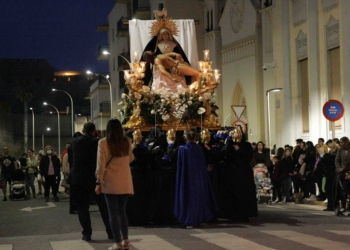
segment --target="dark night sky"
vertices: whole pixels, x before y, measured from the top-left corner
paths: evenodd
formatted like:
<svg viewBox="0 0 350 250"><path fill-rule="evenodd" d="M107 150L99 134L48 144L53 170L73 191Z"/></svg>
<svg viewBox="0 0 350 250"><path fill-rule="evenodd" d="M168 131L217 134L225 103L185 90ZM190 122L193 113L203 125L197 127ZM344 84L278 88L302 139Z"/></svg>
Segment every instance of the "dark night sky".
<svg viewBox="0 0 350 250"><path fill-rule="evenodd" d="M107 17L116 2L115 0L0 0L0 58L39 59L47 59L49 63L59 71L70 70L86 71L88 69L95 72L108 72L108 65L107 61L97 61L97 54L98 46L104 44L108 44L106 32L97 32L98 24L107 24Z"/></svg>

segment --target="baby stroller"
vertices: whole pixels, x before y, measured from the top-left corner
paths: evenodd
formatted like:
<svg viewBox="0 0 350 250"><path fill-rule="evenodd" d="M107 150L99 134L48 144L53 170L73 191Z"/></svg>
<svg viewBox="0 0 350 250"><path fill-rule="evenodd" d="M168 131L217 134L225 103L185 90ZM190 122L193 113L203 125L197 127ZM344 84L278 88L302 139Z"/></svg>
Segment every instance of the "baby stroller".
<svg viewBox="0 0 350 250"><path fill-rule="evenodd" d="M268 196L269 200L265 202L271 205L272 203L272 198L273 192L272 190L273 186L272 186L268 171L264 166L264 164L257 164L254 168L254 177L256 188L256 197L258 205L260 203L261 195Z"/></svg>
<svg viewBox="0 0 350 250"><path fill-rule="evenodd" d="M12 183L11 194L12 192L11 199L12 200L23 200L26 198L25 191L25 175L21 169L16 169L13 174Z"/></svg>

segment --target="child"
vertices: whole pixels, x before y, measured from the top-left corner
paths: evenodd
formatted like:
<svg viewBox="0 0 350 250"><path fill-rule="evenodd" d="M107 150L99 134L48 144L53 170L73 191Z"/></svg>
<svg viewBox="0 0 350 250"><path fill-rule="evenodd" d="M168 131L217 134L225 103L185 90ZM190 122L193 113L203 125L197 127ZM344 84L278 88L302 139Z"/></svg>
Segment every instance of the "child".
<svg viewBox="0 0 350 250"><path fill-rule="evenodd" d="M272 181L272 184L274 188L273 191L273 198L274 202L272 203L277 203L282 201L282 195L281 191L282 187L281 182L280 161L280 157L276 155L276 156L273 157L274 167L273 172L271 177Z"/></svg>

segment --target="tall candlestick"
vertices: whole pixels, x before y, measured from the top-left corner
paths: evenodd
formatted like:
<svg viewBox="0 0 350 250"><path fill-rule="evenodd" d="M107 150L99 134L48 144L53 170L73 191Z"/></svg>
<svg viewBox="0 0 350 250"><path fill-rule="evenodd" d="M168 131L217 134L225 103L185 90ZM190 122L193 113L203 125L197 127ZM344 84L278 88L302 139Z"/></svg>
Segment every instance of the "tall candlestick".
<svg viewBox="0 0 350 250"><path fill-rule="evenodd" d="M205 61L208 61L209 59L209 50L205 50L203 51L204 53L204 57Z"/></svg>
<svg viewBox="0 0 350 250"><path fill-rule="evenodd" d="M136 52L135 50L134 55L134 61L137 62L138 60L137 50Z"/></svg>

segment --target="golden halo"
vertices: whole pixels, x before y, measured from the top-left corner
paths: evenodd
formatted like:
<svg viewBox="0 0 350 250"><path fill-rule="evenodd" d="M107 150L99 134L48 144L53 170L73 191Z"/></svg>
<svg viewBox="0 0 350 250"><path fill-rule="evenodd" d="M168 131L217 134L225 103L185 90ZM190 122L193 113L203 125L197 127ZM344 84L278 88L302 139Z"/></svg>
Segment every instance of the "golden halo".
<svg viewBox="0 0 350 250"><path fill-rule="evenodd" d="M166 18L158 19L152 23L151 29L150 34L151 32L152 37L157 36L159 32L162 28L164 28L168 29L172 36L177 36L178 32L178 28L175 22L171 20L171 18L164 17Z"/></svg>

